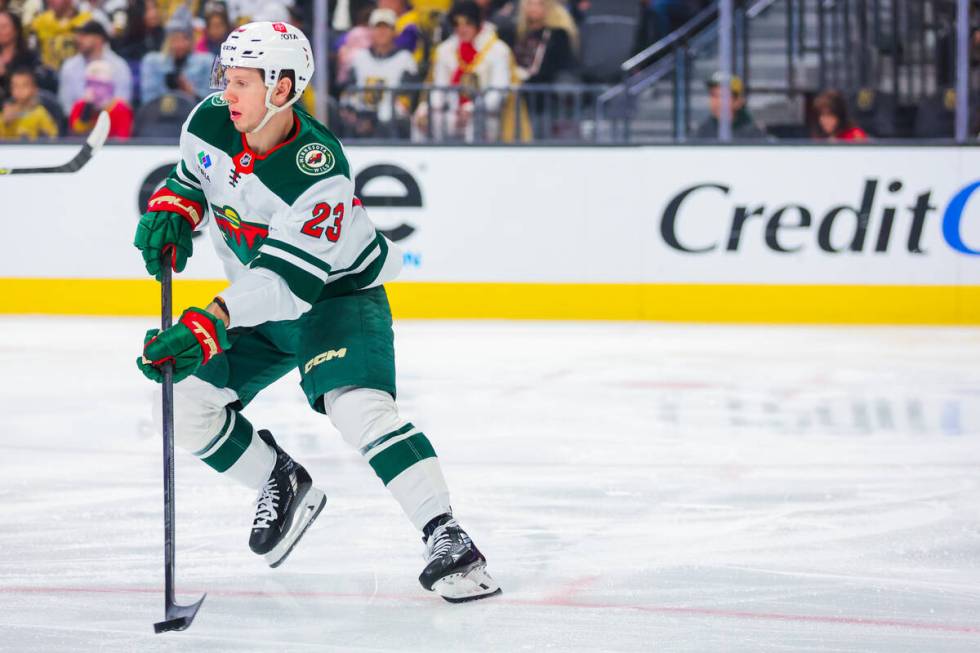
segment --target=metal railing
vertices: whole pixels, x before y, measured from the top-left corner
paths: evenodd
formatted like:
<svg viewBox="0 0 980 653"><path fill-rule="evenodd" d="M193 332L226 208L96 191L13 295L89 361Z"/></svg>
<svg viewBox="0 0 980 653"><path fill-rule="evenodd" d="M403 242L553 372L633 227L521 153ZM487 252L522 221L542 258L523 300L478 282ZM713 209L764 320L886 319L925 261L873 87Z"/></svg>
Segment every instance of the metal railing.
<svg viewBox="0 0 980 653"><path fill-rule="evenodd" d="M336 112L332 112L329 127L347 142L376 141L408 141L418 143L582 143L604 140L609 130L603 126L597 112L597 99L609 86L580 84L527 84L513 87L476 89L459 86L438 86L423 84L404 84L397 87L349 87L342 93Z"/></svg>
<svg viewBox="0 0 980 653"><path fill-rule="evenodd" d="M817 33L809 33L804 29L796 29L796 38L791 46L804 53L810 52L818 54L820 68L819 78L821 87L831 86L842 89L872 88L893 94L902 102L913 102L946 86L952 86L955 54L955 21L956 3L952 0L786 0L790 8L790 18L803 25L805 12L816 13Z"/></svg>
<svg viewBox="0 0 980 653"><path fill-rule="evenodd" d="M618 129L614 135L627 141L632 139L630 114L639 95L667 78L671 80L672 138L682 141L686 138L691 120L690 106L691 68L692 58L716 46L718 37L717 26L719 2L712 2L681 27L623 63L621 83L612 87L598 99L600 117L612 113L622 117L615 124ZM747 82L750 73L748 63L748 18L771 4L775 0L736 0L734 16L735 37L733 43L734 72Z"/></svg>
<svg viewBox="0 0 980 653"><path fill-rule="evenodd" d="M882 137L912 137L919 104L942 97L947 110L954 96L952 89L956 75L956 0L734 0L734 26L732 42L733 73L742 78L747 92L802 100L804 107L815 93L832 87L842 91L866 114L873 103L874 119ZM642 112L643 98L669 96L671 138L680 141L686 139L691 122L692 84L702 82L693 75L695 60L718 57L718 2L713 2L679 29L623 63L622 80L597 99L599 116L618 115L616 138L633 141L632 130L639 124L629 117ZM772 9L785 18L784 50L785 69L775 78L770 54L765 80L755 74L751 47L757 42L756 19ZM974 70L970 86L975 94L980 82Z"/></svg>

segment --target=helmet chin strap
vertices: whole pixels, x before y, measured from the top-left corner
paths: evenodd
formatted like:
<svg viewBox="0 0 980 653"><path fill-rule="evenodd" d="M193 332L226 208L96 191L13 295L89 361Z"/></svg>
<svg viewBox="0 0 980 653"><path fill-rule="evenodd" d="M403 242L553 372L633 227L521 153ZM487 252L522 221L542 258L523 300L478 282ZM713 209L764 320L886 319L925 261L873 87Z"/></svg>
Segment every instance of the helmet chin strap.
<svg viewBox="0 0 980 653"><path fill-rule="evenodd" d="M290 106L299 99L299 94L294 93L294 96L282 106L275 106L271 101L272 96L275 89L275 85L268 87L265 99L266 112L264 116L257 126L253 129L248 131L249 134L255 134L268 124L274 115Z"/></svg>

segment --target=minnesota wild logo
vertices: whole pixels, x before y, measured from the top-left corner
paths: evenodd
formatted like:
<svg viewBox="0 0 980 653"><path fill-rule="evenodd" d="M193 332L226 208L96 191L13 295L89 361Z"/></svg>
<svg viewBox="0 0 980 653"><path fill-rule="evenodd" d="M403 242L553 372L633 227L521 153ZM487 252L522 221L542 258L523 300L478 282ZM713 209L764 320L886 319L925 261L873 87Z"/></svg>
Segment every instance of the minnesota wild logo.
<svg viewBox="0 0 980 653"><path fill-rule="evenodd" d="M297 164L301 171L312 176L317 176L325 174L332 170L335 164L335 158L332 152L325 146L319 143L312 143L305 146L298 151L296 159Z"/></svg>
<svg viewBox="0 0 980 653"><path fill-rule="evenodd" d="M215 93L211 98L211 103L215 106L227 106L228 102L222 97L222 93Z"/></svg>
<svg viewBox="0 0 980 653"><path fill-rule="evenodd" d="M259 247L268 235L268 226L257 223L251 223L241 219L240 215L234 207L211 204L212 213L226 243L240 261L245 264L249 263L255 256Z"/></svg>

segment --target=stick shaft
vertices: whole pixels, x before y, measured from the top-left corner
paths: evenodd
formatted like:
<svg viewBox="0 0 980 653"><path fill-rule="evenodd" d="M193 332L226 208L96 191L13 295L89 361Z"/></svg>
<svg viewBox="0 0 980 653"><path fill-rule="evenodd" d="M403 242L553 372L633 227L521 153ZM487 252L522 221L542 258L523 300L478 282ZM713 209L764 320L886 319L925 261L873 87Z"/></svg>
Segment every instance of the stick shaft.
<svg viewBox="0 0 980 653"><path fill-rule="evenodd" d="M165 571L165 600L167 609L174 604L175 598L175 531L174 457L173 384L173 363L168 363L163 366L162 403L163 422L162 426L163 440L164 511L165 549L164 553ZM163 260L161 267L162 271L161 288L161 326L164 331L172 326L172 291L171 287L172 273L168 260Z"/></svg>

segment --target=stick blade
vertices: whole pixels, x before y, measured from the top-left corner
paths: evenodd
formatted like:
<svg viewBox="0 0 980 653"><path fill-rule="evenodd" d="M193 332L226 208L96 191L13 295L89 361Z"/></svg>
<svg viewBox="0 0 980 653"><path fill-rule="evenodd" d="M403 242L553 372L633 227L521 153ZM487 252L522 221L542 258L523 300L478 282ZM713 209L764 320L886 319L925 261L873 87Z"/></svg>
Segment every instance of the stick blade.
<svg viewBox="0 0 980 653"><path fill-rule="evenodd" d="M154 632L158 634L171 631L181 631L185 630L190 626L191 620L189 620L185 617L178 617L178 618L155 623L154 624Z"/></svg>
<svg viewBox="0 0 980 653"><path fill-rule="evenodd" d="M92 150L93 154L98 151L107 139L110 127L110 120L107 111L101 111L93 128L86 140L86 142Z"/></svg>
<svg viewBox="0 0 980 653"><path fill-rule="evenodd" d="M154 632L158 634L171 631L183 631L190 627L201 605L206 597L206 593L200 600L193 604L188 606L183 606L175 604L168 605L166 609L165 620L154 624Z"/></svg>

